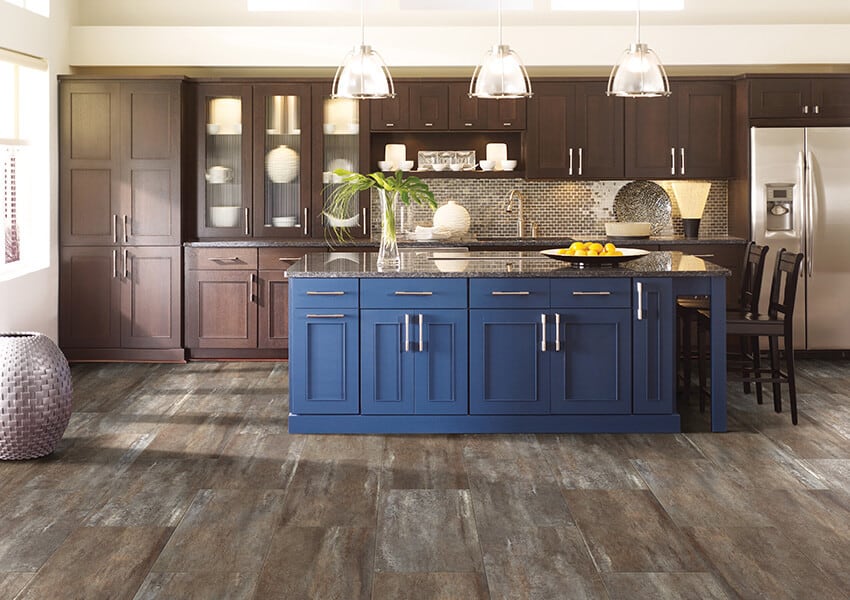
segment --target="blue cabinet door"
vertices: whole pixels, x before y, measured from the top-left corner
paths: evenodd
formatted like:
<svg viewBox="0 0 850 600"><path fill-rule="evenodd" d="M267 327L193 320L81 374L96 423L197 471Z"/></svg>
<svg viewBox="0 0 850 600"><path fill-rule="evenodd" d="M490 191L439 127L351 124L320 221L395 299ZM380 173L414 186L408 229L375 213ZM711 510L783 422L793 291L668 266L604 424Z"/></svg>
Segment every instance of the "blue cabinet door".
<svg viewBox="0 0 850 600"><path fill-rule="evenodd" d="M675 409L675 354L673 325L674 321L672 283L670 279L647 278L634 280L633 359L633 394L634 412L638 414L672 414Z"/></svg>
<svg viewBox="0 0 850 600"><path fill-rule="evenodd" d="M626 414L631 412L631 317L629 309L599 309L566 310L551 309L550 320L555 336L547 336L550 341L549 349L551 392L551 412L566 414Z"/></svg>
<svg viewBox="0 0 850 600"><path fill-rule="evenodd" d="M424 311L411 314L411 320L416 322L416 339L414 357L415 366L414 383L414 413L419 414L467 414L469 410L468 403L468 313L466 309Z"/></svg>
<svg viewBox="0 0 850 600"><path fill-rule="evenodd" d="M290 310L290 411L296 414L356 414L359 408L358 312L356 308L325 309L308 308Z"/></svg>
<svg viewBox="0 0 850 600"><path fill-rule="evenodd" d="M549 413L548 354L541 349L543 331L541 317L545 310L506 309L470 309L469 352L470 412L474 414L532 414Z"/></svg>
<svg viewBox="0 0 850 600"><path fill-rule="evenodd" d="M381 310L361 310L361 410L363 414L466 414L468 410L468 384L467 361L468 331L466 310Z"/></svg>

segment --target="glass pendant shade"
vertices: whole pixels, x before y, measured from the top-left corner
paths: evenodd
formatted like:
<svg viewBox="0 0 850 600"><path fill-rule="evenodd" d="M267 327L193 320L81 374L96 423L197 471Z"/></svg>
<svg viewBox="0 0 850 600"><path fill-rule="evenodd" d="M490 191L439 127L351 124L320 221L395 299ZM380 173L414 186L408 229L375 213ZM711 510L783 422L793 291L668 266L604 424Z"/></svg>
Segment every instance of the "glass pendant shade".
<svg viewBox="0 0 850 600"><path fill-rule="evenodd" d="M486 53L481 62L474 71L470 85L469 96L481 98L517 98L528 97L532 95L531 84L528 74L519 56L507 45L498 44L494 46Z"/></svg>
<svg viewBox="0 0 850 600"><path fill-rule="evenodd" d="M362 44L346 54L336 72L332 89L332 98L371 99L390 98L395 97L394 85L388 69L382 57L368 45Z"/></svg>
<svg viewBox="0 0 850 600"><path fill-rule="evenodd" d="M669 81L664 68L655 52L644 43L633 43L628 47L612 70L609 80L607 94L616 96L631 97L654 97L671 95Z"/></svg>

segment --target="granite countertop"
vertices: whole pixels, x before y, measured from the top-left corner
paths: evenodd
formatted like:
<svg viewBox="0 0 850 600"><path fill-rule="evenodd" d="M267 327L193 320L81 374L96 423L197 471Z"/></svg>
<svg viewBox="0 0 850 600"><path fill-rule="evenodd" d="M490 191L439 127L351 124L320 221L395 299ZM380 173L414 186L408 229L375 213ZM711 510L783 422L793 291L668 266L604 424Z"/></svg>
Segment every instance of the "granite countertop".
<svg viewBox="0 0 850 600"><path fill-rule="evenodd" d="M506 252L453 250L449 251L401 249L401 269L385 271L377 270L377 253L360 251L321 253L309 253L287 270L287 277L321 277L325 278L346 277L366 278L381 277L397 278L414 277L489 277L694 277L729 277L729 270L701 259L678 252L656 251L618 265L581 268L566 262L543 256L536 251Z"/></svg>
<svg viewBox="0 0 850 600"><path fill-rule="evenodd" d="M473 237L459 239L419 241L403 238L399 239L399 247L422 248L461 247L476 249L498 248L508 246L521 248L525 247L539 249L565 247L577 239L570 236L527 238L488 236ZM335 249L356 248L377 248L380 240L359 238L344 242L333 242L330 247L328 241L321 239L265 240L256 239L244 240L215 240L187 242L183 246L190 247L293 247ZM660 236L644 239L612 239L616 245L627 247L631 244L640 246L653 245L662 246L684 244L743 244L747 241L741 237L727 236L719 236L700 238L686 238L679 236ZM603 236L599 241L607 241Z"/></svg>

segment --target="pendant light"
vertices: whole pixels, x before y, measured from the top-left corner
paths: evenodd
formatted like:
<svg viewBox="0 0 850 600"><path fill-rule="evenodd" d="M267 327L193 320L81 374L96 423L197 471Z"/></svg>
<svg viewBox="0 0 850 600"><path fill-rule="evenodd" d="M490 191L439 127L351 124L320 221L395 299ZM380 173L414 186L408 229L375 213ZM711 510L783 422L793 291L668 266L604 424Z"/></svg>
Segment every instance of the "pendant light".
<svg viewBox="0 0 850 600"><path fill-rule="evenodd" d="M331 94L331 98L368 99L392 98L396 96L391 75L382 57L368 45L365 44L365 16L364 0L361 0L361 44L346 54L335 75Z"/></svg>
<svg viewBox="0 0 850 600"><path fill-rule="evenodd" d="M670 96L671 92L667 75L661 61L652 49L640 41L640 0L637 0L636 23L636 41L627 48L613 68L608 83L607 95L639 98L644 97Z"/></svg>
<svg viewBox="0 0 850 600"><path fill-rule="evenodd" d="M488 50L474 72L471 80L468 96L475 98L520 98L532 96L531 83L527 72L519 56L509 46L502 43L502 2L498 1L498 17L499 43Z"/></svg>

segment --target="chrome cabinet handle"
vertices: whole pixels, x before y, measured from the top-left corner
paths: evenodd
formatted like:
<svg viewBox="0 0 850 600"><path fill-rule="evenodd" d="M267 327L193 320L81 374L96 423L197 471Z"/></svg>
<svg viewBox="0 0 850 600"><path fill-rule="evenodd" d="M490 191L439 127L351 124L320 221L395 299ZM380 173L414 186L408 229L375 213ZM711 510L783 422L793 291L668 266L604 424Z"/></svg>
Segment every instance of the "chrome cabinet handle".
<svg viewBox="0 0 850 600"><path fill-rule="evenodd" d="M364 208L362 208L362 232L364 236L368 234L367 215L367 210L364 206Z"/></svg>
<svg viewBox="0 0 850 600"><path fill-rule="evenodd" d="M695 254L697 255L692 255L699 258L711 258L715 257L715 254Z"/></svg>
<svg viewBox="0 0 850 600"><path fill-rule="evenodd" d="M309 211L308 207L303 207L303 232L304 236L309 235Z"/></svg>
<svg viewBox="0 0 850 600"><path fill-rule="evenodd" d="M555 312L555 351L559 352L561 348L560 333L560 314Z"/></svg>
<svg viewBox="0 0 850 600"><path fill-rule="evenodd" d="M125 280L129 277L128 260L128 249L124 247L123 254L123 276Z"/></svg>
<svg viewBox="0 0 850 600"><path fill-rule="evenodd" d="M418 316L419 336L419 352L424 352L423 329L423 315L421 312Z"/></svg>
<svg viewBox="0 0 850 600"><path fill-rule="evenodd" d="M125 213L125 215L123 215L123 239L124 243L128 243L128 230L129 226L128 221L128 217Z"/></svg>
<svg viewBox="0 0 850 600"><path fill-rule="evenodd" d="M680 155L681 161L680 174L683 175L685 174L685 149L684 147L680 147Z"/></svg>
<svg viewBox="0 0 850 600"><path fill-rule="evenodd" d="M118 243L118 214L113 214L113 243Z"/></svg>
<svg viewBox="0 0 850 600"><path fill-rule="evenodd" d="M527 291L491 291L491 296L529 296L531 292Z"/></svg>
<svg viewBox="0 0 850 600"><path fill-rule="evenodd" d="M385 126L388 127L394 127L395 125L395 123L385 123Z"/></svg>
<svg viewBox="0 0 850 600"><path fill-rule="evenodd" d="M426 122L424 123L425 127L432 127L433 125L434 124L430 122Z"/></svg>
<svg viewBox="0 0 850 600"><path fill-rule="evenodd" d="M569 159L569 166L568 173L569 175L573 175L573 149L571 146L568 151Z"/></svg>
<svg viewBox="0 0 850 600"><path fill-rule="evenodd" d="M510 127L512 124L512 122L503 122L503 126L506 127Z"/></svg>
<svg viewBox="0 0 850 600"><path fill-rule="evenodd" d="M813 110L814 114L819 114L819 105L814 105Z"/></svg>
<svg viewBox="0 0 850 600"><path fill-rule="evenodd" d="M238 262L240 259L237 257L209 257L208 260L214 262L220 262L224 261L229 262Z"/></svg>
<svg viewBox="0 0 850 600"><path fill-rule="evenodd" d="M294 262L300 260L301 257L279 257L278 260L282 262Z"/></svg>
<svg viewBox="0 0 850 600"><path fill-rule="evenodd" d="M115 248L112 251L112 262L113 278L117 278L118 277L117 266L117 258L118 252Z"/></svg>
<svg viewBox="0 0 850 600"><path fill-rule="evenodd" d="M410 349L409 327L410 323L410 315L405 313L404 318L405 327L404 340L404 351L409 353Z"/></svg>
<svg viewBox="0 0 850 600"><path fill-rule="evenodd" d="M400 296L432 296L434 292L428 291L395 291L393 295Z"/></svg>
<svg viewBox="0 0 850 600"><path fill-rule="evenodd" d="M612 292L608 291L573 291L572 294L574 296L610 296Z"/></svg>
<svg viewBox="0 0 850 600"><path fill-rule="evenodd" d="M642 286L642 282L636 282L637 300L637 313L636 317L638 321L643 320L643 309Z"/></svg>
<svg viewBox="0 0 850 600"><path fill-rule="evenodd" d="M246 236L250 235L250 224L249 226L250 218L250 210L247 206L244 209L244 233Z"/></svg>
<svg viewBox="0 0 850 600"><path fill-rule="evenodd" d="M546 352L546 327L547 321L545 312L541 316L542 331L541 340L541 352Z"/></svg>
<svg viewBox="0 0 850 600"><path fill-rule="evenodd" d="M808 105L804 105L803 108L803 114L808 114L809 112L809 107Z"/></svg>
<svg viewBox="0 0 850 600"><path fill-rule="evenodd" d="M343 318L346 316L343 314L307 314L306 317L309 318L321 318L336 319Z"/></svg>
<svg viewBox="0 0 850 600"><path fill-rule="evenodd" d="M675 170L675 148L671 146L671 175L675 175L676 171Z"/></svg>
<svg viewBox="0 0 850 600"><path fill-rule="evenodd" d="M578 156L579 160L578 165L578 175L582 175L583 173L583 151L582 147L579 147L578 152Z"/></svg>
<svg viewBox="0 0 850 600"><path fill-rule="evenodd" d="M256 273L251 273L249 279L250 284L249 291L249 303L257 303L258 296L255 292L255 287L258 285Z"/></svg>
<svg viewBox="0 0 850 600"><path fill-rule="evenodd" d="M465 127L472 127L474 123L466 122L464 124Z"/></svg>
<svg viewBox="0 0 850 600"><path fill-rule="evenodd" d="M346 293L343 291L316 291L308 290L305 295L312 296L340 296Z"/></svg>

